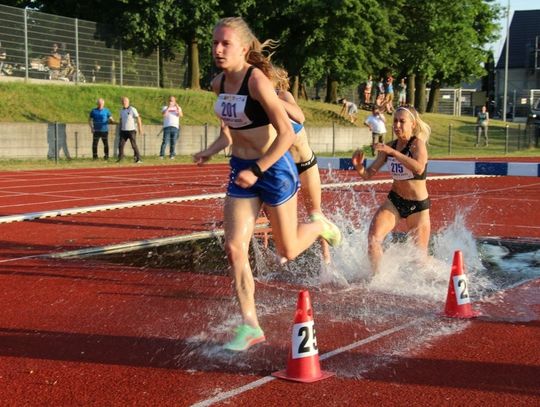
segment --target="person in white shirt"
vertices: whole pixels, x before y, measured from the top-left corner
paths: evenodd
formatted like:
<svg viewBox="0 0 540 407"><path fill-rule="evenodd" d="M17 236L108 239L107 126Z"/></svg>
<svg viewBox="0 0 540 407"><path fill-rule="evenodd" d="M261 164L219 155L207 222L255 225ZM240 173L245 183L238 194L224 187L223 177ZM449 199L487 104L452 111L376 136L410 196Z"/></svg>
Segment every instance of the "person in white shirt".
<svg viewBox="0 0 540 407"><path fill-rule="evenodd" d="M183 113L174 96L170 96L168 100L168 105L162 107L163 123L163 139L160 150L160 159L163 159L165 155L165 151L168 144L170 145L169 150L169 155L170 159L174 159L176 154L175 149L176 143L179 137L180 131L180 118L183 117Z"/></svg>
<svg viewBox="0 0 540 407"><path fill-rule="evenodd" d="M343 98L338 102L342 104L342 108L340 112L340 116L346 117L351 123L353 123L357 120L357 116L358 108L356 104L352 102L347 101L347 99Z"/></svg>
<svg viewBox="0 0 540 407"><path fill-rule="evenodd" d="M375 105L372 109L372 114L368 116L364 122L365 125L369 127L369 128L372 133L372 140L371 149L372 155L375 155L375 151L374 146L377 143L384 143L384 136L387 130L385 124L386 122L384 114L381 113L379 107Z"/></svg>
<svg viewBox="0 0 540 407"><path fill-rule="evenodd" d="M142 163L141 157L135 139L137 132L137 126L140 134L143 134L141 118L136 108L130 105L129 98L122 96L121 101L123 107L120 111L120 136L118 162L122 160L124 156L124 147L127 140L129 140L134 152L134 159L135 163Z"/></svg>

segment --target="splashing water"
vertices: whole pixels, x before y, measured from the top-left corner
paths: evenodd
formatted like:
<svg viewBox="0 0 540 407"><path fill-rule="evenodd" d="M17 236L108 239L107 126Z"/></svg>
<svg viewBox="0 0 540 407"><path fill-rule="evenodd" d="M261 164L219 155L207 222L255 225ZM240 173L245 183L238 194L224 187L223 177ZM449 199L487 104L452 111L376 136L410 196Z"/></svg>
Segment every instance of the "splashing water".
<svg viewBox="0 0 540 407"><path fill-rule="evenodd" d="M469 292L474 302L517 281L540 276L540 249L536 248L526 252L514 252L504 246L476 240L466 225L469 212L458 213L445 227L431 234L430 256L427 262L412 242L399 233L392 233L385 239L381 270L377 275L373 275L367 253L367 239L370 222L380 202L373 187L367 192L342 191L331 196L342 201L337 203L337 209L327 214L342 230L344 238L341 247L331 249L332 263L325 266L321 258L319 245L315 244L297 259L284 265L279 265L272 244L267 248L255 237L252 244L253 270L260 284L270 286L267 295L256 294L257 312L264 329L271 329L278 320L287 325L295 306L296 291L300 286L317 291L328 298L313 305L318 316L325 315L327 320L338 323L356 323L365 329L361 337L369 336L371 332L380 332L383 325L403 323L406 319L431 316L429 322L415 326L415 346L423 346L437 336L453 333L467 326L468 322L455 320L437 320L436 313L442 311L445 303L454 251L460 250L463 254L465 268L469 283ZM200 331L187 338L185 349L178 356L178 362L198 360L193 369L221 369L225 366L233 366L249 372L254 361L271 359L259 353L232 355L222 349L221 343L229 337L233 327L242 322L231 291L231 306L212 309L207 316L207 322L199 327ZM410 336L390 341L368 362L339 367L339 375L358 378L375 365L391 362L392 357L411 350ZM219 251L224 249L219 238ZM208 257L203 249L200 256Z"/></svg>

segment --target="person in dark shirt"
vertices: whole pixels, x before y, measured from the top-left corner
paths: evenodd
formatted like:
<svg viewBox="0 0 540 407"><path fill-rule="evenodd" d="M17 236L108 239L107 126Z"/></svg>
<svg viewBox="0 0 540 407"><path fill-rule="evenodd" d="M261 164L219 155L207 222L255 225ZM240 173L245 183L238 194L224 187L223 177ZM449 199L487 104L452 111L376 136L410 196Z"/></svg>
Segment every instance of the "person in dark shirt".
<svg viewBox="0 0 540 407"><path fill-rule="evenodd" d="M109 155L109 148L108 139L109 123L114 123L110 110L104 107L105 103L104 98L99 98L97 101L97 107L90 112L89 119L89 125L93 135L92 150L92 156L94 160L98 158L98 145L100 140L102 140L104 149L104 159L108 161Z"/></svg>

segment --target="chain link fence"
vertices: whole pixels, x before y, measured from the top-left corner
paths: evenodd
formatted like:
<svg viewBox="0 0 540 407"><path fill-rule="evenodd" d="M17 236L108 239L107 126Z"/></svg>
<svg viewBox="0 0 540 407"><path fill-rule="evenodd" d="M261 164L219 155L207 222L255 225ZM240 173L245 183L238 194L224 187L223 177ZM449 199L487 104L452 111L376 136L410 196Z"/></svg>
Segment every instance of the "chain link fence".
<svg viewBox="0 0 540 407"><path fill-rule="evenodd" d="M107 26L88 21L48 14L28 9L23 9L0 5L0 75L34 81L46 80L79 83L95 83L132 86L148 86L159 87L161 81L165 87L183 87L186 67L181 54L172 61L164 61L160 78L159 55L157 51L149 57L143 57L107 44L107 39L111 40Z"/></svg>

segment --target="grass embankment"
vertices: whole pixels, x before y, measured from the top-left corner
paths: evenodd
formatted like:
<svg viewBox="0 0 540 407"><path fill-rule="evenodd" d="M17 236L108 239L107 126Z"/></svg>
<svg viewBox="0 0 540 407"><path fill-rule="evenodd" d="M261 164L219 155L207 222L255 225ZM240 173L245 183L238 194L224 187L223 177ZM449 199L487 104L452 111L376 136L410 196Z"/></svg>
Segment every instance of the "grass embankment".
<svg viewBox="0 0 540 407"><path fill-rule="evenodd" d="M0 83L0 122L46 122L87 123L89 111L93 108L98 97L103 97L116 119L120 108L120 97L124 95L129 97L132 104L139 110L145 124L160 124L162 119L160 109L170 94L175 95L184 112L184 117L182 121L183 125L219 124L212 109L215 97L211 92L180 89L165 89L113 86L109 85L29 84L17 82ZM474 130L475 118L470 116L455 117L447 115L426 113L422 118L433 128L429 144L429 153L431 158L456 157L481 157L502 155L511 156L539 156L540 149L523 149L529 141L523 130L524 124L509 123L509 153L505 154L505 123L492 119L490 125L490 146L486 148L474 148L475 139ZM306 125L314 127L349 126L363 126L363 122L370 112L360 109L357 122L353 125L339 116L341 106L319 102L301 100L299 103L306 116ZM0 169L26 168L54 166L58 169L58 164L40 160L36 161L2 160L0 164ZM77 166L95 166L112 164L83 160L75 160L65 164L71 168ZM448 149L449 131L452 127L452 145L450 155ZM190 162L189 157L179 158L176 162ZM391 117L387 115L387 127L390 133ZM349 156L351 152L340 152L336 155ZM153 163L153 158L147 156L144 162ZM169 160L161 161L156 159L155 163L168 164ZM522 149L517 151L518 143Z"/></svg>

